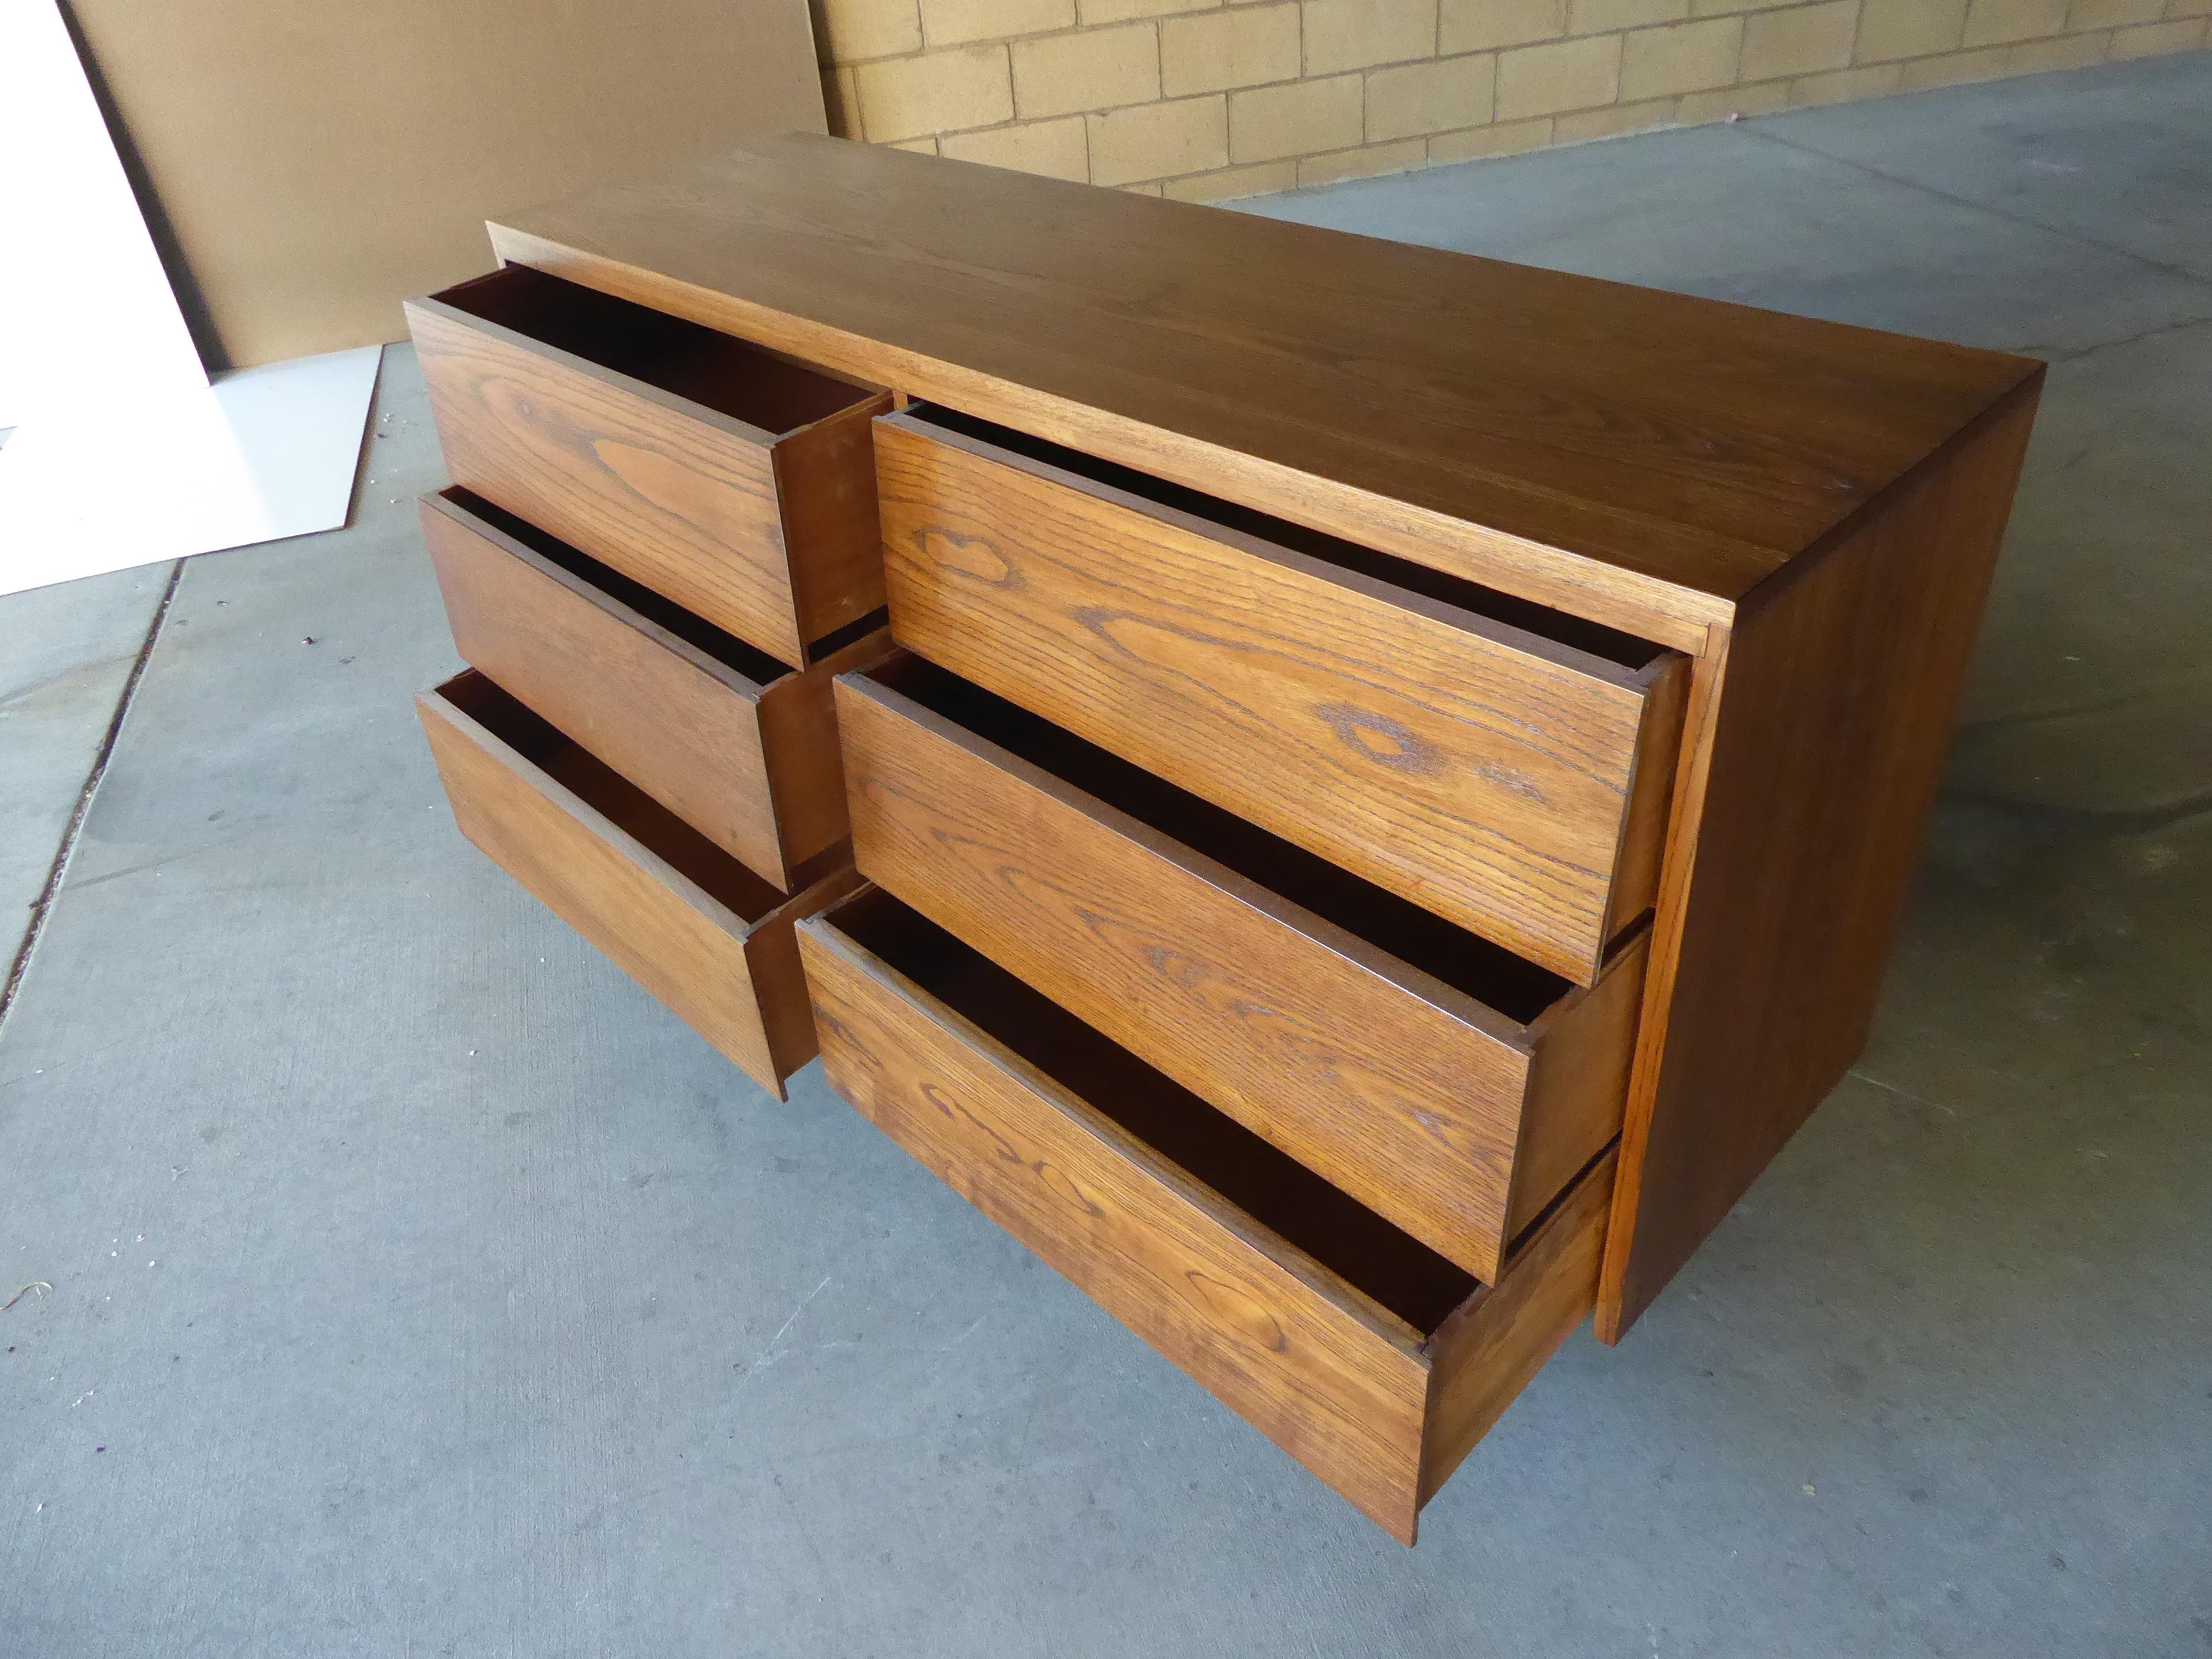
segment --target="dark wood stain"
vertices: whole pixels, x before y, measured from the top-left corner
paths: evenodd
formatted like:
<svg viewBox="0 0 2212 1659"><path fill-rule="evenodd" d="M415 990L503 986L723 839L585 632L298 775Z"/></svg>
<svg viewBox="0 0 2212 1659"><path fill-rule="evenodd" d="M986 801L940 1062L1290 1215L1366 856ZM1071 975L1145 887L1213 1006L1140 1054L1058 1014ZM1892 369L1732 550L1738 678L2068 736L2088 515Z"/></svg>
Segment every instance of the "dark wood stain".
<svg viewBox="0 0 2212 1659"><path fill-rule="evenodd" d="M838 684L857 860L865 874L1195 1093L1480 1279L1495 1279L1512 1231L1618 1133L1644 957L1641 943L1625 950L1588 994L915 659L906 656ZM1379 938L1411 943L1443 980L1378 946ZM1301 908L1293 894L1327 907L1328 917Z"/></svg>
<svg viewBox="0 0 2212 1659"><path fill-rule="evenodd" d="M746 343L523 267L510 267L406 307L449 472L464 487L792 666L806 663L808 643L883 605L866 422L889 398Z"/></svg>
<svg viewBox="0 0 2212 1659"><path fill-rule="evenodd" d="M1615 892L1618 871L1648 878L1652 862L1623 844L1627 831L1656 840L1662 824L1626 810L1640 749L1673 747L1646 713L1672 707L1652 691L1681 672L1681 659L1661 652L1634 670L1553 639L1257 539L908 414L878 421L878 488L893 635L902 643L1176 783L1581 983L1592 983L1614 933L1650 902L1650 890Z"/></svg>
<svg viewBox="0 0 2212 1659"><path fill-rule="evenodd" d="M416 698L416 707L460 828L487 854L763 1086L782 1098L784 1079L813 1056L816 1043L793 930L794 922L853 890L860 880L847 863L830 869L793 896L777 890L472 669Z"/></svg>
<svg viewBox="0 0 2212 1659"><path fill-rule="evenodd" d="M1752 588L1823 539L2032 370L2015 357L833 140L792 136L757 141L660 179L603 190L505 218L492 228L499 254L768 343L821 363L1421 562L1559 605L1649 637L1689 647Z"/></svg>

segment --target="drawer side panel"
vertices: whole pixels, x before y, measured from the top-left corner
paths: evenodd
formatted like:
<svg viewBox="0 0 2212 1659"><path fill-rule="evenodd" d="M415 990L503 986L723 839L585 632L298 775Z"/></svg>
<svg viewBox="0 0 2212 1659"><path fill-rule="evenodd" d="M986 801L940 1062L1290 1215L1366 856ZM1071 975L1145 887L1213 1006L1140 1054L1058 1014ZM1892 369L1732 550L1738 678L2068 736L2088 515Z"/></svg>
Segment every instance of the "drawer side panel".
<svg viewBox="0 0 2212 1659"><path fill-rule="evenodd" d="M1439 1329L1429 1349L1435 1371L1421 1478L1421 1500L1425 1504L1594 1308L1614 1181L1616 1152L1608 1150L1522 1244L1499 1285L1462 1307Z"/></svg>
<svg viewBox="0 0 2212 1659"><path fill-rule="evenodd" d="M872 439L873 416L889 411L891 398L884 392L782 439L775 450L775 469L792 556L792 577L800 635L816 641L884 605L878 516Z"/></svg>

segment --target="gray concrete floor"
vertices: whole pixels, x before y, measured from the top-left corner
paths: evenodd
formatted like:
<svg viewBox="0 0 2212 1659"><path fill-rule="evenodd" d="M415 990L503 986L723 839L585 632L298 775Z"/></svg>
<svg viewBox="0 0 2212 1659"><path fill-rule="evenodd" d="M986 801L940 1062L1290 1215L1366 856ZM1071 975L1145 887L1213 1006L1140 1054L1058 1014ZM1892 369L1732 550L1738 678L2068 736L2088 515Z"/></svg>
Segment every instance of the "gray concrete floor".
<svg viewBox="0 0 2212 1659"><path fill-rule="evenodd" d="M389 355L355 522L335 534L191 561L159 625L166 566L0 601L0 899L17 917L40 889L149 629L153 646L0 1040L0 1293L50 1280L0 1317L0 1655L576 1655L2188 1656L2212 1651L2212 673L2203 648L2212 618L2212 58L2203 54L1580 148L1273 199L1254 210L2050 356L2055 367L1917 898L1865 1060L1619 1351L1575 1338L1428 1511L1419 1551L1403 1552L969 1209L805 1074L772 1103L457 838L406 700L453 663L409 501L441 475L411 361Z"/></svg>

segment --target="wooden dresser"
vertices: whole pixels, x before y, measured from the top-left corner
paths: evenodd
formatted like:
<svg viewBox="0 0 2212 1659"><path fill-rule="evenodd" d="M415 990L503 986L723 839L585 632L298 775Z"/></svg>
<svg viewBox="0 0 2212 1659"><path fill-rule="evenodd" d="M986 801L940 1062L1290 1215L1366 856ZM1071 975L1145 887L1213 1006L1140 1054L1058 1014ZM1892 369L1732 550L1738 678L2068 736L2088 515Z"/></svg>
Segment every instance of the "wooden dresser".
<svg viewBox="0 0 2212 1659"><path fill-rule="evenodd" d="M2037 362L854 144L792 136L492 226L501 270L410 308L455 489L425 502L424 522L467 672L420 702L463 830L766 1087L820 1051L830 1085L929 1168L1396 1537L1556 1347L1587 1316L1616 1342L1854 1060L1864 1042L2033 416Z"/></svg>

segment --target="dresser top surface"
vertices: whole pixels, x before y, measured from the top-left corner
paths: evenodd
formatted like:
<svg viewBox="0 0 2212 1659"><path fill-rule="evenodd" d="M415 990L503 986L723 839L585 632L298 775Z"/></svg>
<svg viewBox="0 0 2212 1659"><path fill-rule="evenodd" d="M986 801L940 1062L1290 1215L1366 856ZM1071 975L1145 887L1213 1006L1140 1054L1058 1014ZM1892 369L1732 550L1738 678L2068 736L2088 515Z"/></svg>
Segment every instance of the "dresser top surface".
<svg viewBox="0 0 2212 1659"><path fill-rule="evenodd" d="M1406 550L1450 520L1586 565L1590 575L1728 606L1825 536L2043 368L2028 359L832 139L792 135L758 141L656 180L613 187L512 216L491 228L498 252L908 391L1333 530Z"/></svg>

